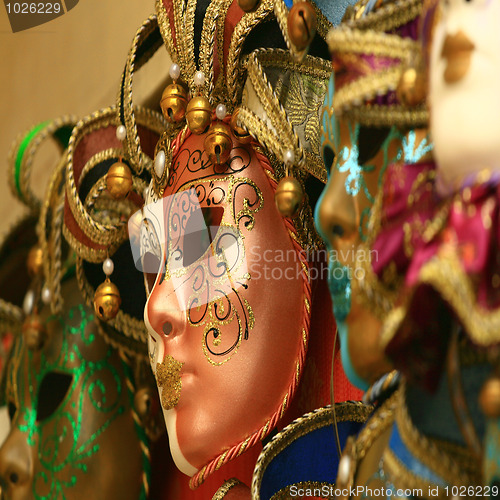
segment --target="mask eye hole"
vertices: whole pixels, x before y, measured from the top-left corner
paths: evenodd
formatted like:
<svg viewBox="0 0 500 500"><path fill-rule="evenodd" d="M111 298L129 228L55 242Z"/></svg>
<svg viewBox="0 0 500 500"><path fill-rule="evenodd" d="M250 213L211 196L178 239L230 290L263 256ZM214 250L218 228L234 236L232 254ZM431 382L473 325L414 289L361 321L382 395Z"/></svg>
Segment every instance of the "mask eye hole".
<svg viewBox="0 0 500 500"><path fill-rule="evenodd" d="M183 266L186 267L199 259L206 251L210 246L217 232L223 217L224 209L221 207L203 207L194 211L190 216L187 222L183 242Z"/></svg>
<svg viewBox="0 0 500 500"><path fill-rule="evenodd" d="M9 418L11 422L14 420L17 410L17 408L15 404L11 401L9 401L7 407Z"/></svg>
<svg viewBox="0 0 500 500"><path fill-rule="evenodd" d="M329 175L335 158L335 154L332 148L328 145L324 145L322 153L323 157L324 164L326 168L328 175Z"/></svg>
<svg viewBox="0 0 500 500"><path fill-rule="evenodd" d="M72 375L64 373L51 371L45 375L39 387L37 403L37 422L40 422L52 416L57 409L61 404L65 398L72 383L73 379Z"/></svg>
<svg viewBox="0 0 500 500"><path fill-rule="evenodd" d="M148 295L150 294L153 288L157 278L158 274L157 272L146 272L146 270L160 269L160 265L161 265L159 257L152 253L148 253L143 257L144 275L146 286L146 290Z"/></svg>

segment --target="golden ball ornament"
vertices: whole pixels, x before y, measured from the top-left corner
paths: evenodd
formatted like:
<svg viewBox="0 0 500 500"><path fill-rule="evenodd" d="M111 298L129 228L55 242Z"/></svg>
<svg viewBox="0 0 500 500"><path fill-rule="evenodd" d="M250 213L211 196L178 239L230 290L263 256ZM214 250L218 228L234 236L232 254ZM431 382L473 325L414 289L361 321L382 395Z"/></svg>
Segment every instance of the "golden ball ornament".
<svg viewBox="0 0 500 500"><path fill-rule="evenodd" d="M189 129L195 134L203 134L211 123L212 109L210 103L206 97L202 96L194 96L189 102L186 109L186 119Z"/></svg>
<svg viewBox="0 0 500 500"><path fill-rule="evenodd" d="M233 113L231 117L230 124L231 129L234 136L240 143L246 144L252 142L252 136L246 132L246 130L239 126L237 122L240 109L236 108Z"/></svg>
<svg viewBox="0 0 500 500"><path fill-rule="evenodd" d="M479 404L484 414L488 417L492 418L500 416L500 376L496 374L488 379L483 385L479 394Z"/></svg>
<svg viewBox="0 0 500 500"><path fill-rule="evenodd" d="M95 290L94 301L94 309L98 318L105 321L115 318L119 310L121 303L121 299L119 291L116 285L112 283L108 278Z"/></svg>
<svg viewBox="0 0 500 500"><path fill-rule="evenodd" d="M173 83L168 85L163 92L160 102L162 112L166 120L171 123L182 121L184 119L188 102L186 89L181 85L177 83Z"/></svg>
<svg viewBox="0 0 500 500"><path fill-rule="evenodd" d="M30 250L28 254L26 263L28 271L29 276L33 278L35 276L39 274L42 268L43 264L43 254L42 249L40 245L34 245Z"/></svg>
<svg viewBox="0 0 500 500"><path fill-rule="evenodd" d="M154 401L154 393L152 387L140 387L136 392L134 398L134 407L138 415L143 419L147 417L151 414Z"/></svg>
<svg viewBox="0 0 500 500"><path fill-rule="evenodd" d="M42 348L45 342L46 338L46 331L43 323L40 317L36 314L31 314L33 315L28 316L24 322L22 328L22 332L25 344L31 350L38 350Z"/></svg>
<svg viewBox="0 0 500 500"><path fill-rule="evenodd" d="M301 51L306 49L313 40L316 33L317 25L317 18L316 13L313 7L309 2L303 1L294 3L288 15L287 22L288 34L291 41L296 48Z"/></svg>
<svg viewBox="0 0 500 500"><path fill-rule="evenodd" d="M424 101L426 97L427 90L426 86L425 71L423 64L416 60L414 60L404 69L402 73L396 89L396 95L399 101L403 104L411 107L416 106Z"/></svg>
<svg viewBox="0 0 500 500"><path fill-rule="evenodd" d="M289 176L282 178L278 185L275 194L275 203L281 215L285 217L294 217L298 212L303 202L304 195L300 183L294 177Z"/></svg>
<svg viewBox="0 0 500 500"><path fill-rule="evenodd" d="M260 0L237 0L239 7L245 12L251 12L255 10L258 6L260 2Z"/></svg>
<svg viewBox="0 0 500 500"><path fill-rule="evenodd" d="M131 170L125 163L118 161L109 168L106 179L106 184L109 194L115 199L123 199L129 194L133 183Z"/></svg>
<svg viewBox="0 0 500 500"><path fill-rule="evenodd" d="M232 149L232 142L230 129L224 122L215 122L210 128L204 140L204 149L211 163L219 165L225 163L229 158L230 153Z"/></svg>

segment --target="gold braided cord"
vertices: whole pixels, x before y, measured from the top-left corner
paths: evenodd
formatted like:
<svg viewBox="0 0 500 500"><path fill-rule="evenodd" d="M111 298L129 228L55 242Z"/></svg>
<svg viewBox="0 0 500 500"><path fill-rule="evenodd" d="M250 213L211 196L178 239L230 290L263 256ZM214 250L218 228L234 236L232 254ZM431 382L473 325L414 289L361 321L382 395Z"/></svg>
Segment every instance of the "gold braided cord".
<svg viewBox="0 0 500 500"><path fill-rule="evenodd" d="M24 313L21 308L2 299L0 299L0 335L4 334L12 329L19 327L24 317Z"/></svg>
<svg viewBox="0 0 500 500"><path fill-rule="evenodd" d="M186 52L184 44L184 37L188 35L184 31L184 27L182 23L183 19L183 6L186 2L186 0L171 1L173 20L175 34L175 38L178 54L178 62L181 71L181 75L187 75L188 71L188 64L186 60ZM186 83L190 83L187 80Z"/></svg>
<svg viewBox="0 0 500 500"><path fill-rule="evenodd" d="M224 20L226 12L230 4L227 0L213 0L208 7L203 22L199 55L200 62L199 67L205 76L205 95L207 95L211 104L214 105L214 64L216 27L217 29L217 53L219 54L220 68L220 72L223 73L221 50L223 54L223 26L220 25L219 19ZM220 32L222 27L222 33Z"/></svg>
<svg viewBox="0 0 500 500"><path fill-rule="evenodd" d="M180 60L177 48L174 42L173 36L171 31L171 27L166 11L165 7L162 0L155 0L155 8L157 16L157 20L164 43L170 55L171 61L180 65Z"/></svg>
<svg viewBox="0 0 500 500"><path fill-rule="evenodd" d="M344 52L362 54L366 54L395 59L406 60L409 53L419 50L419 43L409 38L401 38L400 36L371 30L365 31L339 26L328 33L327 42L332 53Z"/></svg>
<svg viewBox="0 0 500 500"><path fill-rule="evenodd" d="M223 500L226 496L226 495L231 489L240 484L243 484L239 480L235 478L230 478L232 479L227 480L216 492L212 498L212 500Z"/></svg>
<svg viewBox="0 0 500 500"><path fill-rule="evenodd" d="M47 286L51 292L51 299L50 306L52 314L58 314L62 313L63 307L63 299L61 293L61 283L63 275L62 250L62 230L64 215L64 190L63 185L64 173L66 166L66 156L65 154L52 174L41 211L37 231L43 257L42 263L45 281L45 286ZM46 227L48 222L51 228Z"/></svg>
<svg viewBox="0 0 500 500"><path fill-rule="evenodd" d="M145 167L150 169L152 161L149 157L142 152L139 139L133 101L133 80L134 72L142 67L156 51L161 45L160 40L143 56L140 61L136 61L136 56L138 49L142 43L158 26L156 16L150 16L141 26L138 30L135 36L128 56L123 79L123 89L121 86L118 94L117 109L123 112L125 125L127 133L124 143L128 159L133 170L139 175ZM166 121L161 114L151 110L147 110L150 115L150 125L159 135L166 125Z"/></svg>
<svg viewBox="0 0 500 500"><path fill-rule="evenodd" d="M377 93L383 95L389 91L395 89L402 73L402 64L399 65L362 77L336 90L333 100L333 108L337 114L341 114L343 110L353 106L359 105L365 100L373 99Z"/></svg>
<svg viewBox="0 0 500 500"><path fill-rule="evenodd" d="M16 161L19 148L28 131L19 135L12 145L8 155L9 172L8 179L10 189L14 197L18 198L22 203L35 213L39 211L42 204L42 201L33 192L30 186L30 179L36 154L39 150L40 146L49 138L53 138L55 132L64 126L69 126L73 127L77 122L77 118L72 115L67 115L53 120L36 133L28 145L24 153L21 161L19 177L19 192L15 184L16 172Z"/></svg>
<svg viewBox="0 0 500 500"><path fill-rule="evenodd" d="M368 13L362 12L354 19L349 19L344 22L346 26L362 30L371 29L377 31L390 32L397 28L402 26L419 17L422 12L422 0L397 0L399 1L387 2L383 4L375 10Z"/></svg>
<svg viewBox="0 0 500 500"><path fill-rule="evenodd" d="M224 100L229 108L229 112L233 111L228 98L225 82L226 78L226 67L224 59L224 46L225 20L227 12L232 3L232 0L225 0L221 8L221 12L217 20L217 49L219 68L219 73L217 81L215 83L215 88L210 89L210 94L215 93L218 95L224 95ZM210 63L213 64L213 57Z"/></svg>
<svg viewBox="0 0 500 500"><path fill-rule="evenodd" d="M180 43L183 49L183 53L185 60L185 70L184 75L193 94L196 88L194 84L194 75L196 71L196 67L194 55L194 29L197 0L184 0L178 3L183 6L182 18L179 21L179 26L183 21L184 25L181 30L177 30L176 33L178 44ZM178 12L175 8L176 1L174 1L174 16Z"/></svg>
<svg viewBox="0 0 500 500"><path fill-rule="evenodd" d="M325 40L328 33L333 27L332 23L326 18L321 9L317 6L315 2L311 2L316 14L317 20L317 32L321 38Z"/></svg>
<svg viewBox="0 0 500 500"><path fill-rule="evenodd" d="M429 111L424 104L414 108L408 108L401 105L386 106L372 105L365 105L349 109L343 113L344 116L365 126L396 126L400 128L414 128L426 126L429 120Z"/></svg>
<svg viewBox="0 0 500 500"><path fill-rule="evenodd" d="M255 12L246 13L237 24L232 35L229 48L226 75L226 84L228 92L228 97L231 104L235 107L238 103L240 98L238 84L242 84L243 75L242 73L244 69L240 66L239 61L244 42L250 31L273 11L273 0L261 0L257 9Z"/></svg>
<svg viewBox="0 0 500 500"><path fill-rule="evenodd" d="M279 139L277 133L270 130L268 124L263 121L264 120L255 114L255 113L245 106L241 106L239 109L238 120L238 125L247 131L262 146L268 151L272 152L279 159L282 164L283 160L283 156L282 143Z"/></svg>
<svg viewBox="0 0 500 500"><path fill-rule="evenodd" d="M308 56L301 62L294 61L287 52L281 49L259 49L258 58L261 65L266 68L269 66L283 70L287 70L327 81L329 80L332 71L330 62L321 58L312 56Z"/></svg>
<svg viewBox="0 0 500 500"><path fill-rule="evenodd" d="M104 245L115 243L115 238L119 238L119 234L122 228L114 225L105 225L98 222L89 214L79 197L74 175L73 156L81 140L87 135L101 129L117 125L116 108L110 107L94 113L79 122L73 131L68 148L68 163L66 173L66 192L68 203L72 213L84 234L95 242ZM147 126L155 131L159 128L156 114L138 107L136 111L138 122ZM117 158L122 151L112 148L99 153L89 160L96 165L100 162L113 157Z"/></svg>
<svg viewBox="0 0 500 500"><path fill-rule="evenodd" d="M75 190L71 189L71 193L67 193L67 197L70 208L80 229L95 243L106 246L114 243L119 240L123 240L123 233L125 228L123 222L116 225L112 224L103 224L97 221L89 212L81 201L75 186ZM91 165L86 170L90 170L96 167L106 160L115 159L118 161L120 154L120 150L113 148L96 153L87 163ZM69 167L67 171L69 174Z"/></svg>

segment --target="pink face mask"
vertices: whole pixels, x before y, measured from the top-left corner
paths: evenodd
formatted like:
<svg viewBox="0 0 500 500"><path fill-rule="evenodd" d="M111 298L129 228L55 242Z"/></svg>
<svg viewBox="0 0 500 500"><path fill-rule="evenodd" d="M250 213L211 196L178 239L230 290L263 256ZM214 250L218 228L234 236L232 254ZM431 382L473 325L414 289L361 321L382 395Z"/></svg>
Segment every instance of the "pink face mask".
<svg viewBox="0 0 500 500"><path fill-rule="evenodd" d="M204 136L189 135L174 155L170 176L164 196L154 207L146 206L142 213L148 224L142 226L142 251L144 263L155 254L160 270L150 273L151 263L145 275L150 294L145 310L145 319L150 335L150 360L157 379L173 457L178 467L188 475L204 476L260 440L276 425L291 399L302 363L308 333L309 315L305 292L307 276L298 254L301 248L294 238L296 231L292 224L278 213L274 201L275 182L273 171L266 157L251 147L234 141L230 159L222 166L212 166L203 150Z"/></svg>

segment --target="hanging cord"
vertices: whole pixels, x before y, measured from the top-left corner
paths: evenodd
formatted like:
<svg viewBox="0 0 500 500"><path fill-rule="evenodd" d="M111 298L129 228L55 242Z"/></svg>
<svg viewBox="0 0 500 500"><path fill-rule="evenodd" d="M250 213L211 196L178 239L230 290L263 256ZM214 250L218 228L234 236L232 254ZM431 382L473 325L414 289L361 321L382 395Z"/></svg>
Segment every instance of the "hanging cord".
<svg viewBox="0 0 500 500"><path fill-rule="evenodd" d="M334 394L334 369L336 346L338 334L338 327L336 327L333 346L332 358L331 367L330 388L330 392L331 404L333 419L333 426L335 435L336 445L338 457L340 459L342 453L340 444L340 440L338 430L337 419L336 414Z"/></svg>
<svg viewBox="0 0 500 500"><path fill-rule="evenodd" d="M135 385L135 380L132 369L130 365L131 361L122 350L118 350L121 359L126 381L130 404L136 432L139 439L142 456L142 473L141 490L139 500L147 500L149 496L149 491L151 475L151 456L149 448L150 442L145 429L135 408L134 397L136 388Z"/></svg>

